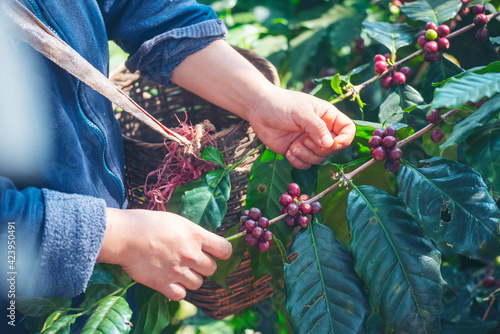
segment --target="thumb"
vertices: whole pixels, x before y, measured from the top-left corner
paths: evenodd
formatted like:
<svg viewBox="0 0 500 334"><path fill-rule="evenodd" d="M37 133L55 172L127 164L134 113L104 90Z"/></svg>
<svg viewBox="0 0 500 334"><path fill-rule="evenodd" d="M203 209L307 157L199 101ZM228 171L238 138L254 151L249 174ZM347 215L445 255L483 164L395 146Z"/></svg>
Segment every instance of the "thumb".
<svg viewBox="0 0 500 334"><path fill-rule="evenodd" d="M297 125L303 129L304 131L308 133L310 137L315 143L321 147L325 148L329 148L333 145L334 141L331 133L326 124L319 116L314 113L307 114L301 113L297 121Z"/></svg>

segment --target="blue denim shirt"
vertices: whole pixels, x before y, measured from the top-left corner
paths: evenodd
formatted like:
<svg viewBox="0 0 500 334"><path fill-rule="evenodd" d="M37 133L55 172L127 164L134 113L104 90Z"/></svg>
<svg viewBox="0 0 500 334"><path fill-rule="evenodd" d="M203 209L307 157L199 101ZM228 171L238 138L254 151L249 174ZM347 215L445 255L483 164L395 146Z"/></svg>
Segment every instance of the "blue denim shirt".
<svg viewBox="0 0 500 334"><path fill-rule="evenodd" d="M123 151L121 134L109 101L75 78L37 53L41 64L35 73L30 74L39 91L48 104L46 130L48 138L44 157L37 166L36 174L28 177L0 170L0 236L2 271L5 265L9 222L15 222L16 230L17 291L27 296L47 296L72 297L84 291L99 252L105 229L105 207L126 208L123 178ZM143 75L168 86L172 71L186 57L222 37L226 31L223 23L210 8L190 0L23 0L23 4L102 73L108 74L108 40L113 40L130 54L127 65L131 71L140 70ZM35 53L31 48L20 43L19 49ZM0 284L4 292L4 278Z"/></svg>

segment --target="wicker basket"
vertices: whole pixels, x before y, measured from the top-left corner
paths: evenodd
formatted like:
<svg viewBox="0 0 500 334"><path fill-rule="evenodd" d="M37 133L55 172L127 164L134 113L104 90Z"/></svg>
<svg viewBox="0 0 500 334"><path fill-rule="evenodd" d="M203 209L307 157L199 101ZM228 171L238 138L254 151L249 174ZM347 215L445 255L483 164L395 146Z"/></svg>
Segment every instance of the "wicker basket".
<svg viewBox="0 0 500 334"><path fill-rule="evenodd" d="M197 124L208 118L218 131L215 137L219 149L223 154L225 162L230 165L236 162L260 144L249 124L230 113L177 86L164 87L141 77L138 73L129 73L123 65L113 70L110 76L113 82L139 104L167 127L175 127L178 123L175 114L182 120L187 111L189 121L193 124ZM244 259L238 268L228 277L227 282L230 292L206 278L201 288L195 291L188 291L186 299L214 319L220 319L254 305L272 295L272 290L269 285L270 277L265 275L252 284L254 278L250 263L250 256L246 251ZM142 193L134 189L144 184L147 175L161 164L166 153L162 137L127 113L117 113L117 118L123 133L125 156L125 178L129 208L146 208ZM220 235L237 224L243 207L250 169L258 154L248 158L230 174L232 188L226 215L221 227L216 231ZM234 48L239 52L265 75L273 84L279 84L277 71L269 62L250 51Z"/></svg>

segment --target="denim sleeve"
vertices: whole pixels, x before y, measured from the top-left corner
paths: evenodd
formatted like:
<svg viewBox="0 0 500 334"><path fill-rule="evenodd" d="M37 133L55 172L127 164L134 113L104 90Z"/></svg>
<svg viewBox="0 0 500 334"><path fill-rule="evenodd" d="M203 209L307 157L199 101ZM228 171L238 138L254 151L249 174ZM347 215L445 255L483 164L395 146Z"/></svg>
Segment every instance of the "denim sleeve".
<svg viewBox="0 0 500 334"><path fill-rule="evenodd" d="M0 254L2 254L2 273L15 273L17 290L18 295L24 297L43 296L72 297L84 291L91 274L100 249L105 229L105 200L81 195L67 194L45 189L31 187L18 191L9 179L0 176L0 235L2 248ZM15 253L8 253L15 256L15 262L6 263L8 249L7 244L14 246ZM7 281L2 280L2 286Z"/></svg>
<svg viewBox="0 0 500 334"><path fill-rule="evenodd" d="M133 72L140 70L143 76L164 85L168 85L174 69L188 56L204 48L216 39L224 38L227 31L223 21L217 17L214 11L208 6L202 5L193 0L135 0L130 1L120 0L99 1L106 25L109 39L114 41L131 55L125 65Z"/></svg>

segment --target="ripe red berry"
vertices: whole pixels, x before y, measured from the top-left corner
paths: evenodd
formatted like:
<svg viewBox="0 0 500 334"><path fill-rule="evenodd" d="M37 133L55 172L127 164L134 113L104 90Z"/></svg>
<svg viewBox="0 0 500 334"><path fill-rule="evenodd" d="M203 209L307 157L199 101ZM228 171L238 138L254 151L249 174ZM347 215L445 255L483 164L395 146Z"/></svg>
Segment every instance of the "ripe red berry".
<svg viewBox="0 0 500 334"><path fill-rule="evenodd" d="M425 30L420 30L418 34L418 37L423 36L425 36L426 30L424 29Z"/></svg>
<svg viewBox="0 0 500 334"><path fill-rule="evenodd" d="M386 60L387 61L391 61L391 53L385 53L384 56Z"/></svg>
<svg viewBox="0 0 500 334"><path fill-rule="evenodd" d="M378 128L374 130L372 134L374 136L382 137L386 134L385 133L384 129Z"/></svg>
<svg viewBox="0 0 500 334"><path fill-rule="evenodd" d="M473 1L471 0L462 0L460 1L464 4L467 4Z"/></svg>
<svg viewBox="0 0 500 334"><path fill-rule="evenodd" d="M258 226L262 228L262 229L266 229L269 225L269 219L265 217L261 217L258 221Z"/></svg>
<svg viewBox="0 0 500 334"><path fill-rule="evenodd" d="M393 83L396 85L401 85L405 83L406 81L406 76L401 72L396 72L393 76Z"/></svg>
<svg viewBox="0 0 500 334"><path fill-rule="evenodd" d="M427 38L424 36L426 35L418 37L418 41L417 42L420 47L423 48L427 42Z"/></svg>
<svg viewBox="0 0 500 334"><path fill-rule="evenodd" d="M267 230L265 230L261 236L261 240L268 241L270 242L271 241L274 239L274 235L271 231Z"/></svg>
<svg viewBox="0 0 500 334"><path fill-rule="evenodd" d="M437 30L438 27L437 27L436 23L432 22L427 22L425 26L426 31L427 30L431 29L432 30Z"/></svg>
<svg viewBox="0 0 500 334"><path fill-rule="evenodd" d="M290 203L294 200L293 199L291 195L287 193L281 195L279 200L279 204L285 207Z"/></svg>
<svg viewBox="0 0 500 334"><path fill-rule="evenodd" d="M431 139L434 143L438 143L442 141L444 137L444 132L440 129L434 129L431 133Z"/></svg>
<svg viewBox="0 0 500 334"><path fill-rule="evenodd" d="M443 37L441 38L439 38L437 42L438 46L438 48L444 51L449 49L450 45L450 43L448 39Z"/></svg>
<svg viewBox="0 0 500 334"><path fill-rule="evenodd" d="M249 218L249 216L241 216L240 219L240 223L244 224Z"/></svg>
<svg viewBox="0 0 500 334"><path fill-rule="evenodd" d="M384 161L386 158L386 153L385 149L382 146L378 146L380 147L375 148L372 153L373 158L377 161Z"/></svg>
<svg viewBox="0 0 500 334"><path fill-rule="evenodd" d="M385 136L383 140L383 146L386 148L391 148L395 147L398 141L398 139L396 137L392 136Z"/></svg>
<svg viewBox="0 0 500 334"><path fill-rule="evenodd" d="M307 194L303 194L301 195L300 195L298 199L300 203L301 202L306 201L310 199L310 198Z"/></svg>
<svg viewBox="0 0 500 334"><path fill-rule="evenodd" d="M316 201L311 203L311 214L315 215L321 212L322 208L320 202Z"/></svg>
<svg viewBox="0 0 500 334"><path fill-rule="evenodd" d="M394 148L388 152L388 156L389 160L395 161L399 160L402 156L403 153L401 149L399 148Z"/></svg>
<svg viewBox="0 0 500 334"><path fill-rule="evenodd" d="M427 52L424 51L423 53L423 57L424 61L429 62L433 61L431 59L431 54Z"/></svg>
<svg viewBox="0 0 500 334"><path fill-rule="evenodd" d="M377 147L381 145L383 140L382 137L376 136L372 136L369 140L368 142L371 147Z"/></svg>
<svg viewBox="0 0 500 334"><path fill-rule="evenodd" d="M238 228L238 230L240 233L244 231L245 231L245 226L244 225L240 225Z"/></svg>
<svg viewBox="0 0 500 334"><path fill-rule="evenodd" d="M300 215L295 218L295 224L298 226L305 228L309 226L310 222L309 217L306 215Z"/></svg>
<svg viewBox="0 0 500 334"><path fill-rule="evenodd" d="M300 208L299 206L299 211L303 214L309 214L311 211L311 205L308 203L301 203Z"/></svg>
<svg viewBox="0 0 500 334"><path fill-rule="evenodd" d="M439 37L445 37L450 33L450 29L449 26L443 24L438 27L437 30Z"/></svg>
<svg viewBox="0 0 500 334"><path fill-rule="evenodd" d="M441 51L438 50L438 51L431 53L430 52L430 57L431 61L439 61L441 59L442 55Z"/></svg>
<svg viewBox="0 0 500 334"><path fill-rule="evenodd" d="M285 225L291 228L295 227L295 217L293 216L287 216L285 219Z"/></svg>
<svg viewBox="0 0 500 334"><path fill-rule="evenodd" d="M287 211L288 215L292 216L296 216L299 210L299 206L295 203L291 202L287 207Z"/></svg>
<svg viewBox="0 0 500 334"><path fill-rule="evenodd" d="M244 225L246 230L249 232L251 232L257 225L257 223L253 220L247 220Z"/></svg>
<svg viewBox="0 0 500 334"><path fill-rule="evenodd" d="M486 15L484 14L478 14L474 17L473 21L474 25L479 26L484 26L488 21L488 19Z"/></svg>
<svg viewBox="0 0 500 334"><path fill-rule="evenodd" d="M490 276L486 276L482 281L482 283L483 287L487 288L491 288L495 286L496 285L496 281L494 277Z"/></svg>
<svg viewBox="0 0 500 334"><path fill-rule="evenodd" d="M292 196L293 197L299 196L300 194L300 188L298 184L296 183L292 183L288 185L287 190L288 194Z"/></svg>
<svg viewBox="0 0 500 334"><path fill-rule="evenodd" d="M374 73L378 75L382 73L386 70L387 70L387 63L384 59L384 61L379 61L375 63L374 68Z"/></svg>
<svg viewBox="0 0 500 334"><path fill-rule="evenodd" d="M284 206L281 211L282 214L286 214L287 212L287 206Z"/></svg>
<svg viewBox="0 0 500 334"><path fill-rule="evenodd" d="M253 236L258 239L260 238L263 232L263 229L261 227L257 226L252 230L252 236Z"/></svg>
<svg viewBox="0 0 500 334"><path fill-rule="evenodd" d="M485 12L485 8L484 4L477 4L473 7L473 11L474 15L481 14L483 14Z"/></svg>
<svg viewBox="0 0 500 334"><path fill-rule="evenodd" d="M468 15L470 11L470 7L465 7L467 8L464 8L460 11L463 16L464 16Z"/></svg>
<svg viewBox="0 0 500 334"><path fill-rule="evenodd" d="M249 216L249 210L244 210L241 215L244 216Z"/></svg>
<svg viewBox="0 0 500 334"><path fill-rule="evenodd" d="M256 238L251 234L246 234L244 238L244 239L247 244L247 245L252 246L256 245L259 241L260 240Z"/></svg>
<svg viewBox="0 0 500 334"><path fill-rule="evenodd" d="M437 51L438 49L438 45L436 41L428 41L424 46L424 50L429 53L432 53Z"/></svg>
<svg viewBox="0 0 500 334"><path fill-rule="evenodd" d="M400 165L400 161L387 160L384 165L384 167L385 169L394 173L396 173L399 169Z"/></svg>
<svg viewBox="0 0 500 334"><path fill-rule="evenodd" d="M381 81L381 85L382 87L387 89L391 87L393 83L393 80L392 76L388 75L385 75L387 76L382 77Z"/></svg>
<svg viewBox="0 0 500 334"><path fill-rule="evenodd" d="M487 40L489 36L489 33L488 29L484 28L481 28L477 30L475 34L475 38L479 41L485 41Z"/></svg>
<svg viewBox="0 0 500 334"><path fill-rule="evenodd" d="M384 61L385 63L386 59L383 55L379 54L377 54L376 56L375 54L374 60L375 61L373 62Z"/></svg>
<svg viewBox="0 0 500 334"><path fill-rule="evenodd" d="M411 77L412 73L412 71L410 67L405 66L400 69L400 72L404 74L407 79Z"/></svg>
<svg viewBox="0 0 500 334"><path fill-rule="evenodd" d="M388 126L385 130L385 136L391 136L396 137L397 135L397 129L393 126Z"/></svg>
<svg viewBox="0 0 500 334"><path fill-rule="evenodd" d="M428 122L434 124L438 124L441 120L441 116L440 111L439 109L435 109L431 111L431 112L427 117Z"/></svg>
<svg viewBox="0 0 500 334"><path fill-rule="evenodd" d="M262 241L262 240L258 242L256 248L257 246L257 250L262 253L262 252L266 252L269 249L270 245L268 241Z"/></svg>
<svg viewBox="0 0 500 334"><path fill-rule="evenodd" d="M257 208L251 208L249 211L249 216L252 220L257 221L260 219L261 215L261 210Z"/></svg>

